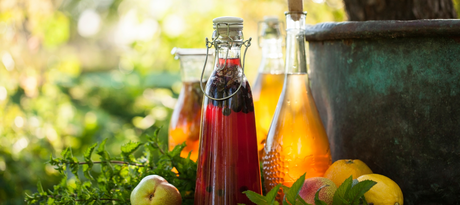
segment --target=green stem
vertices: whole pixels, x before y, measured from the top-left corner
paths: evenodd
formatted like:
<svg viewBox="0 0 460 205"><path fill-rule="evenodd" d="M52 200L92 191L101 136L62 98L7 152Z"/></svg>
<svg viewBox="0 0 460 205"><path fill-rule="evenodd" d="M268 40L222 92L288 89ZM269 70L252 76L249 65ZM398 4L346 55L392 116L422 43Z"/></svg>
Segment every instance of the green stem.
<svg viewBox="0 0 460 205"><path fill-rule="evenodd" d="M128 162L120 161L109 161L109 163L118 164L124 164L143 167L146 165L138 164L133 164ZM101 161L97 161L92 163L96 164L107 163L102 161ZM79 162L78 164L82 165L83 164L89 164L86 162Z"/></svg>

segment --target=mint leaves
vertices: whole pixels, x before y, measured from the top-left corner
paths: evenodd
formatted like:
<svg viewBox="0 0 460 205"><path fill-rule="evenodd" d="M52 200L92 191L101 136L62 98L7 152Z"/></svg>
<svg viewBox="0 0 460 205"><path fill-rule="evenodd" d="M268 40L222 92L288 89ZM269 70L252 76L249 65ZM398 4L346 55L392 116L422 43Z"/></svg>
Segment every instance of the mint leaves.
<svg viewBox="0 0 460 205"><path fill-rule="evenodd" d="M296 181L285 194L285 197L283 201L283 205L286 204L296 204L297 199L300 198L299 193L304 183L306 174L304 174L297 180ZM287 203L288 202L290 203Z"/></svg>
<svg viewBox="0 0 460 205"><path fill-rule="evenodd" d="M298 179L296 181L291 187L287 187L279 184L269 191L266 196L263 196L251 191L247 191L243 192L252 202L258 205L280 205L275 199L276 195L282 186L285 194L283 201L282 200L283 205L312 205L307 203L299 196L299 192L304 184L305 178L305 174ZM359 204L368 205L363 195L372 188L376 183L376 182L370 180L366 180L359 182L357 180L353 180L351 176L345 180L335 193L333 197L333 205L361 205ZM319 194L320 190L327 186L323 186L316 192L315 197L315 205L328 205L324 202L319 199Z"/></svg>
<svg viewBox="0 0 460 205"><path fill-rule="evenodd" d="M302 187L305 180L305 174L303 174L291 187L287 187L283 185L279 184L269 191L266 196L259 195L259 194L251 191L247 191L243 192L252 202L257 204L258 205L279 205L278 201L275 200L276 196L278 193L281 187L283 187L283 190L285 194L285 196L282 203L284 205L311 205L307 203L299 196L299 193Z"/></svg>
<svg viewBox="0 0 460 205"><path fill-rule="evenodd" d="M280 190L281 184L278 184L278 185L268 192L266 196L259 195L259 194L249 190L244 192L249 199L253 202L259 205L279 205L279 204L276 200L275 202L275 198L279 190Z"/></svg>
<svg viewBox="0 0 460 205"><path fill-rule="evenodd" d="M128 142L120 147L121 153L119 156L113 156L106 150L105 145L109 141L106 139L100 143L96 143L87 148L80 160L73 154L70 148L65 149L61 154L61 158L51 156L48 163L54 166L57 171L61 174L61 183L55 185L50 189L44 189L39 181L37 186L37 192L30 195L26 195L25 200L26 204L86 204L90 205L103 204L130 204L130 195L132 190L145 176L155 174L161 176L176 187L181 193L184 205L193 205L197 164L188 158L183 158L179 155L185 146L185 143L177 146L171 151L163 150L164 144L162 144L158 138L158 129L151 136L147 135L147 142L143 143L137 142ZM174 167L177 172L172 171Z"/></svg>
<svg viewBox="0 0 460 205"><path fill-rule="evenodd" d="M357 180L353 180L351 176L349 178L344 181L340 187L339 187L334 195L333 201L333 205L352 205L367 204L364 197L364 193L365 193L373 187L373 186L378 183L370 180L366 180L359 182Z"/></svg>

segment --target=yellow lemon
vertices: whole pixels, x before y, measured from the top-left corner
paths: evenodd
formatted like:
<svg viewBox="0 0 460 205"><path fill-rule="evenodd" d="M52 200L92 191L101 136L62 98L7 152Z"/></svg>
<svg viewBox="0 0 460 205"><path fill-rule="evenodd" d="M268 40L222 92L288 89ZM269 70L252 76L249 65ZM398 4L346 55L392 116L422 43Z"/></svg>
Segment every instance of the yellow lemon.
<svg viewBox="0 0 460 205"><path fill-rule="evenodd" d="M338 188L345 180L351 176L354 180L355 179L362 175L366 174L370 174L374 173L371 170L365 163L358 159L353 160L349 159L341 159L343 160L338 160L331 165L327 170L324 175L324 177L329 179L335 183Z"/></svg>
<svg viewBox="0 0 460 205"><path fill-rule="evenodd" d="M401 190L399 186L394 181L387 177L379 174L367 174L361 176L357 178L358 181L371 180L378 183L374 186L367 192L364 195L368 203L372 203L375 205L403 205L403 195Z"/></svg>

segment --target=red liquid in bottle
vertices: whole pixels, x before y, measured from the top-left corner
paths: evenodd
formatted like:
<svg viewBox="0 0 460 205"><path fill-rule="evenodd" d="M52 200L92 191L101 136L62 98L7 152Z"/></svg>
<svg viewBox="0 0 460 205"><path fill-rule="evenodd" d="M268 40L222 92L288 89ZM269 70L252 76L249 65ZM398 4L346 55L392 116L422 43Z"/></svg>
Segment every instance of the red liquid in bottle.
<svg viewBox="0 0 460 205"><path fill-rule="evenodd" d="M229 99L221 101L212 100L205 97L203 105L201 134L195 195L195 205L216 204L227 204L234 205L238 203L253 204L242 192L248 190L261 194L261 185L257 145L254 110L251 91L249 84L244 77L244 81L238 93ZM227 65L223 68L225 60L219 58L219 68L215 70L210 79L206 91L211 97L220 98L228 96L236 91L241 81L241 77L242 73L239 59L227 59Z"/></svg>

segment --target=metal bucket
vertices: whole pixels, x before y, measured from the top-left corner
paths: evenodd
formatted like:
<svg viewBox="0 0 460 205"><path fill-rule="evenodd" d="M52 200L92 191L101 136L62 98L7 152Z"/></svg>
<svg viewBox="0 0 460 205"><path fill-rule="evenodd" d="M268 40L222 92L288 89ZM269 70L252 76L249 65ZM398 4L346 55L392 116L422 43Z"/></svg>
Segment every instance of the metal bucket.
<svg viewBox="0 0 460 205"><path fill-rule="evenodd" d="M419 20L415 21L380 21L329 23L317 24L306 29L306 39L309 43L311 89L330 141L333 160L342 159L361 159L376 173L385 175L397 182L402 189L405 199L405 204L459 204L460 194L460 20Z"/></svg>

